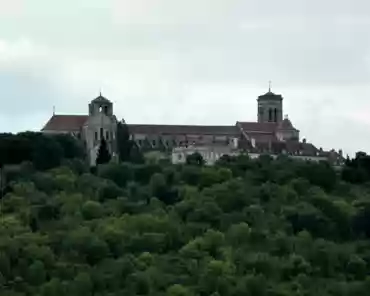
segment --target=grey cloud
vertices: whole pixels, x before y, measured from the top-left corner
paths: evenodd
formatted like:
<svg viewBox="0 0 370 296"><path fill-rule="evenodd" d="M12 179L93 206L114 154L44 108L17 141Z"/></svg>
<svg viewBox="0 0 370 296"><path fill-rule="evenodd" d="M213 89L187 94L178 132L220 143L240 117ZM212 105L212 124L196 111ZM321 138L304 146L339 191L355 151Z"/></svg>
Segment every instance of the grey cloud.
<svg viewBox="0 0 370 296"><path fill-rule="evenodd" d="M116 0L66 1L55 3L48 0L34 0L24 8L21 16L0 19L0 37L10 44L22 36L47 49L46 55L32 55L17 59L6 65L0 63L0 86L2 90L0 117L1 128L13 118L27 119L31 127L42 125L51 112L52 105L56 105L60 113L85 113L88 101L103 87L103 93L114 101L117 114L130 122L209 123L232 123L237 120L255 120L255 97L267 89L267 80L273 80L273 89L285 96L285 109L305 137L324 147L342 147L352 152L358 147L370 149L370 143L359 133L351 131L367 127L361 118L356 119L355 113L370 107L367 99L370 95L370 89L366 87L370 78L369 70L370 45L367 37L370 32L370 3L366 0L325 0L272 0L236 1L212 0L197 1L151 0L151 6L142 6L149 1Z"/></svg>

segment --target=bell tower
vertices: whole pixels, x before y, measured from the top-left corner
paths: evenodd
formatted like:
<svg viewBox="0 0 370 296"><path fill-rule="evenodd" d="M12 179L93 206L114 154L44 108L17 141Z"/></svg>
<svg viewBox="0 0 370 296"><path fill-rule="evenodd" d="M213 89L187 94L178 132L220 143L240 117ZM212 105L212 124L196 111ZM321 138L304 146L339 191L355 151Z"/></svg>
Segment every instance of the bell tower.
<svg viewBox="0 0 370 296"><path fill-rule="evenodd" d="M278 123L283 120L283 99L282 95L273 93L271 90L271 81L269 84L269 88L268 92L263 95L259 96L257 100L258 104L258 122L263 123L267 122Z"/></svg>
<svg viewBox="0 0 370 296"><path fill-rule="evenodd" d="M116 148L116 136L117 120L113 113L113 103L105 97L101 94L89 103L89 114L88 119L85 125L86 145L91 165L95 165L97 154L100 144L103 139L106 141L108 148L113 158L115 156Z"/></svg>
<svg viewBox="0 0 370 296"><path fill-rule="evenodd" d="M107 116L113 116L113 105L111 101L102 96L101 92L100 95L98 97L91 101L91 102L89 105L89 116L94 116L99 114L103 114Z"/></svg>

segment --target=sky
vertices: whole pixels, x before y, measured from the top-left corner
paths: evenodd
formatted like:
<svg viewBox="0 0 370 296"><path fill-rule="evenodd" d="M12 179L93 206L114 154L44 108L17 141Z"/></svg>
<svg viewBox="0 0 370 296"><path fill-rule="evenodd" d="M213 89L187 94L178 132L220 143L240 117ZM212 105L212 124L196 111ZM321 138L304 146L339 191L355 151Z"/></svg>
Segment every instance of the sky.
<svg viewBox="0 0 370 296"><path fill-rule="evenodd" d="M284 95L284 112L307 141L325 149L341 149L350 155L360 150L370 153L370 1L364 0L119 0L0 0L0 132L17 132L27 130L40 130L52 114L54 105L56 114L87 114L89 102L101 92L114 103L114 112L119 119L124 118L127 123L200 124L233 124L237 121L255 121L257 116L257 97L268 90L268 82L272 80L272 91Z"/></svg>

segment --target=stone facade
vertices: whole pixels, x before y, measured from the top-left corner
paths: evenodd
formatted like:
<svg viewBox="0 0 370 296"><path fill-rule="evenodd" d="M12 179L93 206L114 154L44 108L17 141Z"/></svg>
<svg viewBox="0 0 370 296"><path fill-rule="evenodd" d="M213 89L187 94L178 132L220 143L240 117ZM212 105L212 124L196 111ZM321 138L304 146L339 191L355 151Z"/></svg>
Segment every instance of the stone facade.
<svg viewBox="0 0 370 296"><path fill-rule="evenodd" d="M207 165L213 165L218 159L224 155L236 155L239 153L238 144L238 138L234 138L228 145L218 145L194 146L192 145L173 148L171 155L171 159L172 163L177 164L186 163L187 156L191 155L195 153L199 153L202 157Z"/></svg>
<svg viewBox="0 0 370 296"><path fill-rule="evenodd" d="M106 140L109 151L114 157L116 150L116 138L117 120L113 113L113 104L107 99L100 95L89 104L89 115L83 127L82 135L84 140L86 144L86 147L91 165L95 165L95 161L97 157L97 153L100 145L100 141L104 138Z"/></svg>
<svg viewBox="0 0 370 296"><path fill-rule="evenodd" d="M268 122L280 123L283 119L283 97L280 95L272 93L270 89L269 90L266 94L259 96L257 100L258 104L258 121L259 123Z"/></svg>
<svg viewBox="0 0 370 296"><path fill-rule="evenodd" d="M41 131L45 133L69 133L83 141L86 150L90 165L95 165L97 155L102 137L106 140L108 148L113 157L115 156L116 150L116 138L117 120L113 113L113 103L101 95L90 102L89 107L89 116L81 115L53 115Z"/></svg>
<svg viewBox="0 0 370 296"><path fill-rule="evenodd" d="M236 142L236 150L251 153L263 153L314 156L324 156L325 152L317 148L312 144L300 140L299 130L295 128L286 115L283 120L283 96L272 93L270 89L266 94L259 96L257 100L257 108L258 118L257 122L250 122L238 121L232 125L215 125L211 126L191 125L164 125L142 124L127 124L131 139L144 151L157 150L170 154L174 151L184 150L188 147L211 147L219 149L228 149ZM41 131L45 133L69 133L79 138L84 142L89 156L90 164L94 166L100 141L104 137L112 154L116 153L116 138L117 120L114 115L112 102L101 95L90 102L88 115L53 115ZM172 150L180 146L181 150Z"/></svg>
<svg viewBox="0 0 370 296"><path fill-rule="evenodd" d="M216 145L223 146L228 145L236 138L237 140L240 136L240 132L236 126L219 126L175 125L151 125L127 124L133 140L137 143L138 146L144 149L155 149L171 151L174 147L179 147L195 145L199 146L210 145Z"/></svg>
<svg viewBox="0 0 370 296"><path fill-rule="evenodd" d="M190 146L186 147L178 147L173 149L171 155L171 159L172 163L177 164L185 164L188 156L194 153L199 153L205 161L205 165L214 165L221 157L225 155L232 156L237 156L244 153L241 150L233 149L229 146ZM328 156L328 153L318 153L315 155L307 155L303 154L288 154L287 156L295 160L317 162L324 161L328 161L335 166L339 167L343 165L343 157L338 157L338 155L333 154ZM256 159L260 157L261 153L252 152L246 154L252 159ZM270 156L275 160L280 154L275 153L271 153Z"/></svg>

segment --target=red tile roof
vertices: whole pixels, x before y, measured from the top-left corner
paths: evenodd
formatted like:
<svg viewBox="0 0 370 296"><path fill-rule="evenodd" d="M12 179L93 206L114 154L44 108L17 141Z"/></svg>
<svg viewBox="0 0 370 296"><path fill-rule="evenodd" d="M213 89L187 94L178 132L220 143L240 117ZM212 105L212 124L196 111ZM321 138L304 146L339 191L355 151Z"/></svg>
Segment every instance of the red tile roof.
<svg viewBox="0 0 370 296"><path fill-rule="evenodd" d="M131 134L162 134L162 135L166 134L170 135L183 134L212 135L240 136L239 129L235 126L209 126L203 125L205 126L199 125L160 125L138 124L128 124L128 128Z"/></svg>
<svg viewBox="0 0 370 296"><path fill-rule="evenodd" d="M302 155L308 156L308 155L312 156L316 156L318 151L319 151L313 144L309 143L304 143L296 141L280 142L275 141L273 142L256 142L256 146L253 150L257 152L270 150L274 153L275 153L279 154L284 152L292 154L297 154L302 153Z"/></svg>
<svg viewBox="0 0 370 296"><path fill-rule="evenodd" d="M249 136L254 139L257 143L265 143L277 141L275 134L265 133L247 133L248 135Z"/></svg>
<svg viewBox="0 0 370 296"><path fill-rule="evenodd" d="M129 133L136 134L159 135L207 135L232 136L239 137L241 133L240 128L245 133L256 140L256 142L263 142L263 143L276 141L275 132L278 123L239 122L235 125L214 126L200 125L162 125L140 124L128 124ZM79 131L88 119L88 116L84 115L53 115L41 131L57 132L72 131Z"/></svg>
<svg viewBox="0 0 370 296"><path fill-rule="evenodd" d="M58 132L71 131L79 131L87 120L89 116L85 115L53 115L43 128L42 131L47 131L51 132L54 131Z"/></svg>
<svg viewBox="0 0 370 296"><path fill-rule="evenodd" d="M243 131L247 133L247 134L254 133L274 133L277 127L277 123L269 122L265 123L253 122L237 122L237 125L243 129Z"/></svg>
<svg viewBox="0 0 370 296"><path fill-rule="evenodd" d="M280 122L277 128L280 130L296 130L289 119L287 118L284 119L284 120Z"/></svg>

